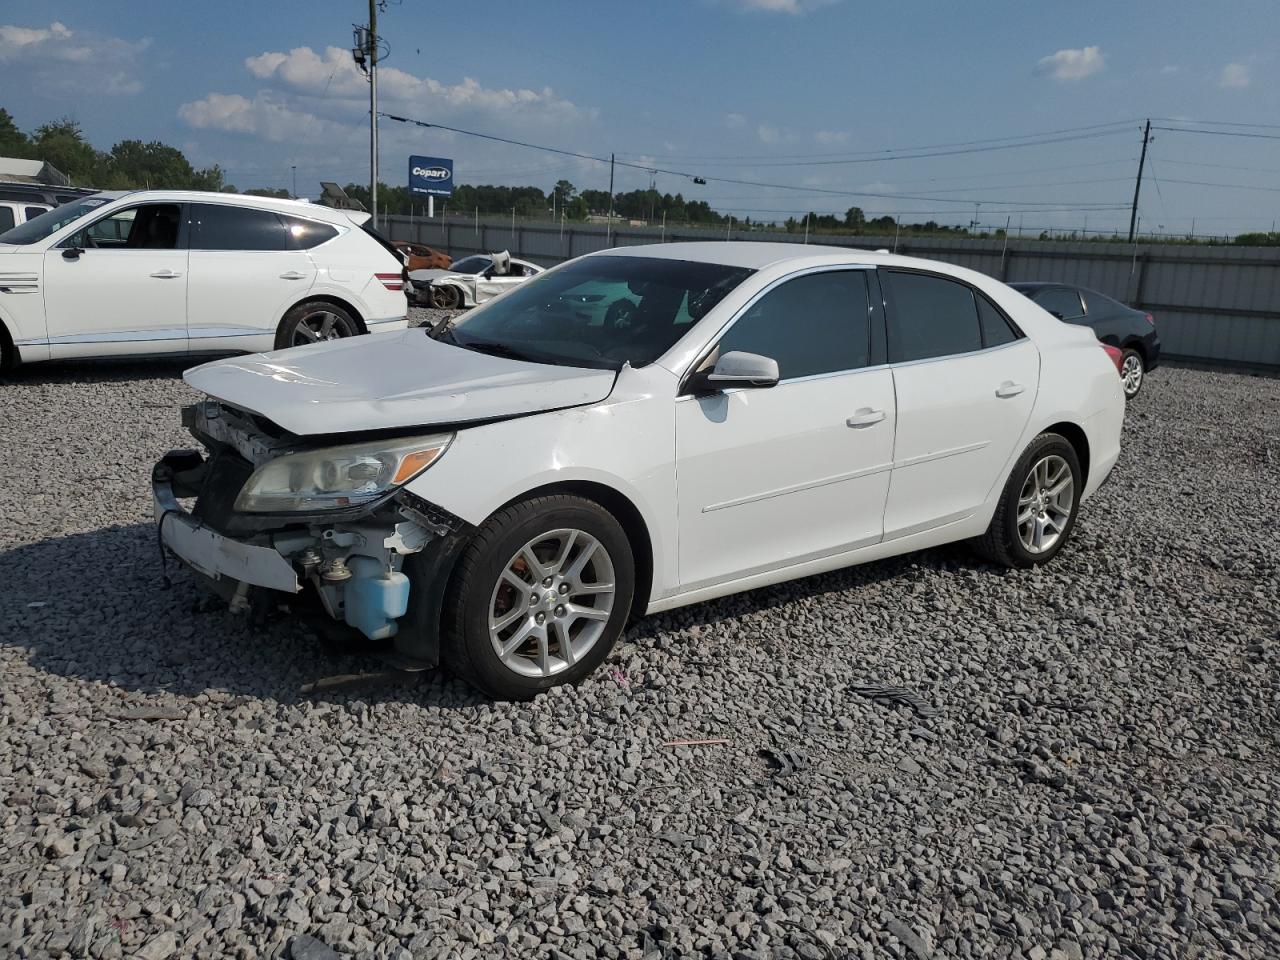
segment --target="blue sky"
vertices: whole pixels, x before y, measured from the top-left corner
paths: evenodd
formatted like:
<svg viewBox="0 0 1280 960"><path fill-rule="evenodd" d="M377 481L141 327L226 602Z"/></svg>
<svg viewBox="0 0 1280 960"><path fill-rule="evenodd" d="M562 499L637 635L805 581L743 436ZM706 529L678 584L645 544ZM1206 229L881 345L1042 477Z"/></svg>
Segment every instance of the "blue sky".
<svg viewBox="0 0 1280 960"><path fill-rule="evenodd" d="M760 220L861 205L868 213L962 222L1104 229L1126 222L1129 202L1140 139L1138 117L1280 125L1280 64L1274 42L1280 18L1276 0L1164 0L1160 3L901 0L704 0L578 3L561 0L445 4L392 0L380 21L391 54L382 66L381 107L391 112L668 169L798 188L747 186L658 174L657 186ZM74 116L100 148L124 138L158 138L182 147L197 165L220 164L238 187L289 186L290 164L297 164L300 191L315 193L319 179L367 181L367 87L350 62L351 25L368 14L361 0L194 4L140 1L58 0L0 11L0 101L25 129L55 116ZM1141 208L1144 227L1207 233L1269 228L1280 207L1280 128L1217 127L1264 136L1234 138L1157 130ZM409 152L454 157L461 182L534 183L546 189L560 176L580 187L607 188L608 166L383 121L382 179L403 184ZM1087 139L929 158L866 161L868 152L1046 132L1091 126ZM647 186L647 171L620 169L618 190Z"/></svg>

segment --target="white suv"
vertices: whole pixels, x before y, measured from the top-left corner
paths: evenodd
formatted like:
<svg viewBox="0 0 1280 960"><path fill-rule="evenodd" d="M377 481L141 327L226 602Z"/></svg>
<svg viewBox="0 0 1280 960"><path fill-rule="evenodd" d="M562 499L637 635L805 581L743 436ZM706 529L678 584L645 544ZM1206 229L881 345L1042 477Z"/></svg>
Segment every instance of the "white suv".
<svg viewBox="0 0 1280 960"><path fill-rule="evenodd" d="M390 246L362 226L369 215L293 201L187 190L97 194L54 209L0 235L0 351L3 364L65 358L216 352L257 352L372 332L394 332L407 327L403 264Z"/></svg>

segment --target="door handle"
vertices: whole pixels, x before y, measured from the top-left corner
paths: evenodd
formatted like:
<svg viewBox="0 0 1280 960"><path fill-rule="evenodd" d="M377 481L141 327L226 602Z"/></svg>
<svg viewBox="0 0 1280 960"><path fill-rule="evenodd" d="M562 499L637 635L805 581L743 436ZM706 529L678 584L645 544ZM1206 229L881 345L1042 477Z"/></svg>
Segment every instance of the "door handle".
<svg viewBox="0 0 1280 960"><path fill-rule="evenodd" d="M868 408L863 407L856 411L854 415L846 420L846 425L852 428L857 428L874 425L884 420L886 416L885 411Z"/></svg>
<svg viewBox="0 0 1280 960"><path fill-rule="evenodd" d="M1010 398L1021 394L1025 389L1024 385L1010 381L1005 381L995 391L996 396L1000 398Z"/></svg>
<svg viewBox="0 0 1280 960"><path fill-rule="evenodd" d="M154 272L149 275L153 278L162 279L171 279L180 278L183 274L167 269Z"/></svg>
<svg viewBox="0 0 1280 960"><path fill-rule="evenodd" d="M309 276L304 273L296 271L290 271L279 275L281 279L292 280L300 280L305 279Z"/></svg>

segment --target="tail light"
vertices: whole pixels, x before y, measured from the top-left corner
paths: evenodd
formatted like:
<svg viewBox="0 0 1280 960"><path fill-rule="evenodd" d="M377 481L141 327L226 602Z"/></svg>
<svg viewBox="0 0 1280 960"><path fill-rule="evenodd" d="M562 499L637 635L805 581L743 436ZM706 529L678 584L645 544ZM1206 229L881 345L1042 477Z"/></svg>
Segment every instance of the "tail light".
<svg viewBox="0 0 1280 960"><path fill-rule="evenodd" d="M399 291L403 290L404 280L403 271L400 273L375 273L375 279L383 285L388 291Z"/></svg>
<svg viewBox="0 0 1280 960"><path fill-rule="evenodd" d="M1100 344L1115 366L1118 374L1121 372L1123 359L1123 350L1108 344Z"/></svg>
<svg viewBox="0 0 1280 960"><path fill-rule="evenodd" d="M1149 313L1145 313L1145 319L1152 327L1156 327L1156 322L1152 314L1148 312Z"/></svg>

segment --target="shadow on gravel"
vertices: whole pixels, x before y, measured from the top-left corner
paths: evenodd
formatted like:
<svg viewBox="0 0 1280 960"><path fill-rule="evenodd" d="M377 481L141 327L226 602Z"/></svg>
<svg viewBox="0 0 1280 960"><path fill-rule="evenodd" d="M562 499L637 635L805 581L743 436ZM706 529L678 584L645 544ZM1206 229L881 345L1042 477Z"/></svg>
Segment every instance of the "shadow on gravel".
<svg viewBox="0 0 1280 960"><path fill-rule="evenodd" d="M305 694L302 686L336 676L385 673L388 666L374 655L333 654L303 622L284 617L259 625L231 613L170 559L168 569L172 586L165 589L155 531L151 524L134 524L50 539L0 552L0 646L25 649L27 661L39 671L109 685L123 692L193 696L209 691L289 702L304 700L399 700L452 708L484 702L465 685L430 674L395 673Z"/></svg>
<svg viewBox="0 0 1280 960"><path fill-rule="evenodd" d="M385 673L389 669L373 650L358 656L348 647L338 654L299 618L284 616L259 624L231 613L170 559L171 587L165 588L154 526L136 524L50 539L0 552L0 645L25 649L30 665L49 673L107 684L124 691L192 696L211 690L284 701L363 698L379 701L397 700L450 707L470 706L483 701L467 687L434 674L402 674L365 678L304 694L303 686L338 676ZM664 631L698 626L711 629L722 622L831 593L850 591L895 578L910 579L914 570L957 570L981 564L963 545L880 561L740 594L641 619L626 633L626 642L644 644Z"/></svg>
<svg viewBox="0 0 1280 960"><path fill-rule="evenodd" d="M165 357L49 361L24 365L0 374L0 386L34 384L122 383L132 381L162 379L168 377L179 378L186 369L226 355L192 356L181 355Z"/></svg>

